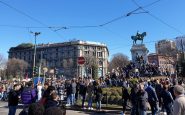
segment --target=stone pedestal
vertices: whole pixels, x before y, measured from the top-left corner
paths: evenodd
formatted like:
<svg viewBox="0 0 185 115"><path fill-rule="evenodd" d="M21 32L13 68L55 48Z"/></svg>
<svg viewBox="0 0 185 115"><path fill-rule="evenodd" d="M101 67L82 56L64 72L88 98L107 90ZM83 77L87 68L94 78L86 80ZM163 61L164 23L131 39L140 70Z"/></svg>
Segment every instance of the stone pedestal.
<svg viewBox="0 0 185 115"><path fill-rule="evenodd" d="M147 60L147 55L149 51L148 50L145 45L146 44L133 44L131 50L130 49L132 57L132 62L137 63L138 63L137 57L140 57L138 58L142 57L143 58L143 62L145 63L149 60Z"/></svg>

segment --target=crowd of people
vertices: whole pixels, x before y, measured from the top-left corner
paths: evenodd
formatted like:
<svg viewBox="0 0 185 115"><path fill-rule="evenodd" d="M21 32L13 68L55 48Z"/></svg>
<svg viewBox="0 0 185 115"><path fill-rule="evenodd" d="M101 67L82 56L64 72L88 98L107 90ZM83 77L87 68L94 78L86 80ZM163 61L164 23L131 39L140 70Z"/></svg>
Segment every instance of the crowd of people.
<svg viewBox="0 0 185 115"><path fill-rule="evenodd" d="M10 89L8 93L8 103L9 111L8 115L14 115L16 114L16 110L18 106L19 102L23 104L23 110L18 114L23 115L52 115L57 113L60 115L64 115L66 114L65 107L62 105L57 92L56 91L55 87L47 83L44 84L44 87L41 86L43 85L39 82L35 87L32 81L28 81L30 82L15 82L8 84L10 85L9 87Z"/></svg>
<svg viewBox="0 0 185 115"><path fill-rule="evenodd" d="M130 100L132 104L131 115L145 115L148 109L149 106L152 114L152 115L156 115L160 113L160 112L164 112L168 115L184 115L185 113L185 108L184 86L183 82L181 80L179 81L175 79L171 79L167 78L167 79L154 80L146 81L142 80L138 81L138 84L134 84L131 89L130 98ZM180 104L177 100L180 98L182 99L180 100L184 100Z"/></svg>
<svg viewBox="0 0 185 115"><path fill-rule="evenodd" d="M102 105L103 92L103 88L112 87L122 87L122 94L123 104L122 102L123 110L123 114L125 113L129 102L131 105L131 115L145 115L149 107L153 115L157 115L160 111L165 112L169 115L185 115L185 108L184 85L183 80L175 77L170 77L158 79L144 78L138 78L136 83L131 82L133 78L128 78L121 75L117 76L115 73L111 73L111 75L107 75L105 78L101 77L95 80L91 77L80 78L64 79L56 79L46 80L44 84L38 81L34 86L33 81L25 82L19 82L15 81L10 83L3 83L0 88L1 96L2 100L7 98L8 102L9 110L9 115L15 115L18 104L21 103L23 104L23 110L19 115L50 115L54 112L61 113L58 115L62 115L66 114L65 106L74 107L77 103L80 99L82 109L94 110L101 111ZM97 104L94 109L93 103ZM66 100L66 104L63 104L64 100ZM84 103L87 102L87 105Z"/></svg>

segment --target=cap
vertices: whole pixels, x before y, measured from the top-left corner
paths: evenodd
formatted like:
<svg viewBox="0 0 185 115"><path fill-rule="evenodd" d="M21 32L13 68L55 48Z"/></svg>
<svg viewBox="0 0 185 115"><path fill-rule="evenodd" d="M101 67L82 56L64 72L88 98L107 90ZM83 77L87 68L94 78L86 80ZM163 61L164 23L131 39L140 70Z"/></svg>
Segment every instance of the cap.
<svg viewBox="0 0 185 115"><path fill-rule="evenodd" d="M178 94L184 94L184 88L180 85L175 85L174 88L174 92Z"/></svg>

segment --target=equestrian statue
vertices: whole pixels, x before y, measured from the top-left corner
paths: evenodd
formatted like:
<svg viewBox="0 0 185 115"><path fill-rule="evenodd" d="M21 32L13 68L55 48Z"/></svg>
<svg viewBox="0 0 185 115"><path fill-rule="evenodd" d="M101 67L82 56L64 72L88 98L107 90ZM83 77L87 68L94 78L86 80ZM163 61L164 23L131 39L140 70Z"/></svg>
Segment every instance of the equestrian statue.
<svg viewBox="0 0 185 115"><path fill-rule="evenodd" d="M140 40L141 42L141 44L143 44L143 40L146 35L146 32L141 33L141 34L137 31L136 35L135 36L131 36L132 41L133 39L133 44L136 44L137 40Z"/></svg>

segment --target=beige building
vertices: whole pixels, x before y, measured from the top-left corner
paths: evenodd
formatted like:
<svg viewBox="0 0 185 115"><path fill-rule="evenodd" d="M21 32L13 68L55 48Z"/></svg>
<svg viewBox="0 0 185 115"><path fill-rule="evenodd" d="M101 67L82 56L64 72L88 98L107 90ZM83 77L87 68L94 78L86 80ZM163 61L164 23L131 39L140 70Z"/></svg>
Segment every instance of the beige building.
<svg viewBox="0 0 185 115"><path fill-rule="evenodd" d="M158 54L166 54L168 50L169 51L174 51L176 49L176 45L175 41L171 40L162 40L158 41L155 45L157 55Z"/></svg>
<svg viewBox="0 0 185 115"><path fill-rule="evenodd" d="M176 62L174 58L171 56L167 56L159 54L152 53L154 54L149 54L148 57L148 63L150 64L157 65L155 66L159 67L159 69L162 73L166 73L167 71L171 74L174 74L176 69L175 68L175 62Z"/></svg>
<svg viewBox="0 0 185 115"><path fill-rule="evenodd" d="M37 45L36 52L36 66L47 67L49 71L51 71L55 68L57 68L59 74L68 77L82 76L81 77L87 76L91 76L92 74L92 65L95 64L98 66L98 75L101 76L106 74L107 73L108 59L109 53L108 49L106 45L98 42L93 42L76 40L74 41L60 43L56 43L50 44L51 43L45 44L41 44ZM20 59L24 60L29 63L31 69L33 67L34 47L26 47L22 48L16 47L11 47L9 51L9 59L14 58ZM84 57L85 59L85 63L81 65L82 64L78 64L78 57Z"/></svg>

